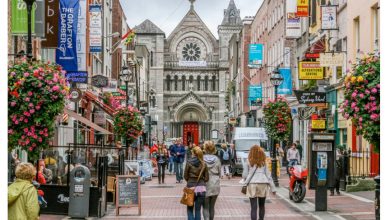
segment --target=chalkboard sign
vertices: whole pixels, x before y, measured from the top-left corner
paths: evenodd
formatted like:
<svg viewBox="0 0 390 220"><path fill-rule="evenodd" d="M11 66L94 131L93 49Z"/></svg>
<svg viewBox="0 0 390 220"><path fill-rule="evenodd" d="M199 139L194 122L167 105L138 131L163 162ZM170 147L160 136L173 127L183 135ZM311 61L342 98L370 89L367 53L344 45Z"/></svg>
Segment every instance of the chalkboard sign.
<svg viewBox="0 0 390 220"><path fill-rule="evenodd" d="M116 215L119 215L119 208L123 208L126 207L128 208L133 207L137 207L139 208L138 213L138 215L141 215L141 210L140 189L140 177L137 175L117 175L116 178Z"/></svg>
<svg viewBox="0 0 390 220"><path fill-rule="evenodd" d="M108 84L108 78L102 75L96 75L92 77L92 85L99 88L106 87Z"/></svg>

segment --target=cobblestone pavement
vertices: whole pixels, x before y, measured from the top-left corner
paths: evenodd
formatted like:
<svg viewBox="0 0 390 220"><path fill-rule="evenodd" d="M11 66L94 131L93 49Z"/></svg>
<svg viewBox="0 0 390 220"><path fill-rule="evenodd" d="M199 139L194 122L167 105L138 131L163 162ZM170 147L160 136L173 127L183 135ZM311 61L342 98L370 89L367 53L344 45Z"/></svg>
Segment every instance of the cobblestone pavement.
<svg viewBox="0 0 390 220"><path fill-rule="evenodd" d="M271 195L267 198L266 205L266 215L265 219L298 219L302 220L307 219L375 219L374 212L374 204L372 200L367 199L357 196L342 193L341 196L328 197L328 212L314 212L314 190L308 190L306 198L302 203L296 204L292 202L288 199L288 178L285 174L280 179L280 186L275 197ZM115 210L113 206L109 204L109 211L103 219L186 219L186 207L179 203L181 195L182 189L185 185L184 183L176 184L174 175L168 175L165 184L159 185L156 177L151 181L147 181L141 188L141 192L142 216L124 216L137 213L137 208L131 208L121 209L120 216L115 216ZM226 219L250 219L250 208L249 199L240 193L241 187L239 183L240 178L236 177L229 180L224 178L221 182L221 192L217 200L215 218L219 220ZM68 219L64 216L43 215L40 220L53 220Z"/></svg>

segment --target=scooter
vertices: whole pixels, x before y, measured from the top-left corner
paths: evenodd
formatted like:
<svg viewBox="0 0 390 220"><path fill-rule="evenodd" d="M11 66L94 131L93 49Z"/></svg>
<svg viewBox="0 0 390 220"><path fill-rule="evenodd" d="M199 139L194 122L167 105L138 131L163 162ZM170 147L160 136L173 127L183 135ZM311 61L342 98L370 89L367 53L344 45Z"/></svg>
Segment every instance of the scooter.
<svg viewBox="0 0 390 220"><path fill-rule="evenodd" d="M297 203L301 202L304 198L306 193L306 185L308 173L308 169L304 168L300 165L295 165L291 167L289 167L290 176L289 191L289 196L290 200L292 200Z"/></svg>

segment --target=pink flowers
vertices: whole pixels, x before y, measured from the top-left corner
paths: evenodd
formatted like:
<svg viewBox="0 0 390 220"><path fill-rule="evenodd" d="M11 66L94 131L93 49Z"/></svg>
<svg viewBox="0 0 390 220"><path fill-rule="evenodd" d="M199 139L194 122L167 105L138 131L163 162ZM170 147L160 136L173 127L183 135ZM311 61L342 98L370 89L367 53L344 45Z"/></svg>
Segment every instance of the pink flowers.
<svg viewBox="0 0 390 220"><path fill-rule="evenodd" d="M13 107L17 104L15 103L17 102L13 101L10 103L11 107Z"/></svg>
<svg viewBox="0 0 390 220"><path fill-rule="evenodd" d="M379 119L379 114L374 113L370 115L370 118L375 121Z"/></svg>
<svg viewBox="0 0 390 220"><path fill-rule="evenodd" d="M57 91L61 88L59 86L55 85L54 87L53 85L52 91Z"/></svg>
<svg viewBox="0 0 390 220"><path fill-rule="evenodd" d="M28 96L32 96L33 94L30 90L28 93Z"/></svg>
<svg viewBox="0 0 390 220"><path fill-rule="evenodd" d="M374 95L375 94L377 93L377 89L376 88L372 88L371 91Z"/></svg>
<svg viewBox="0 0 390 220"><path fill-rule="evenodd" d="M24 75L24 77L28 77L30 74L27 72L25 72Z"/></svg>

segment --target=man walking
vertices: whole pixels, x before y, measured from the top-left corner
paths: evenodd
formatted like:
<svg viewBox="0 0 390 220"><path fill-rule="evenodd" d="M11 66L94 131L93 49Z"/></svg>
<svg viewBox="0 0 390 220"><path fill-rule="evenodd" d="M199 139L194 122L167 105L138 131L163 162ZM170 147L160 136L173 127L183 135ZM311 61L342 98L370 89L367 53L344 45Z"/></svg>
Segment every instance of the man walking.
<svg viewBox="0 0 390 220"><path fill-rule="evenodd" d="M303 149L302 144L301 146L299 140L297 140L296 143L296 147L299 153L300 157L299 163L301 164L301 161L303 156L302 152L303 154Z"/></svg>
<svg viewBox="0 0 390 220"><path fill-rule="evenodd" d="M296 149L296 145L294 142L292 146L287 152L287 158L288 164L288 168L293 166L297 164L300 159L299 151ZM289 174L289 169L288 172Z"/></svg>
<svg viewBox="0 0 390 220"><path fill-rule="evenodd" d="M178 139L173 146L171 153L171 156L172 154L174 158L173 158L176 175L176 183L181 183L181 182L183 179L183 164L185 156L185 149L183 145L182 144L181 139Z"/></svg>

